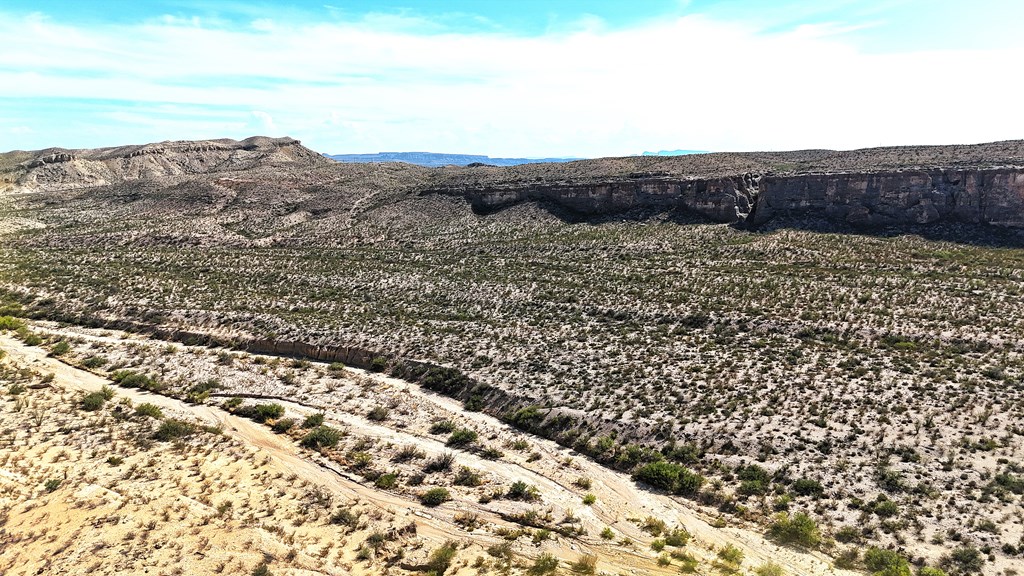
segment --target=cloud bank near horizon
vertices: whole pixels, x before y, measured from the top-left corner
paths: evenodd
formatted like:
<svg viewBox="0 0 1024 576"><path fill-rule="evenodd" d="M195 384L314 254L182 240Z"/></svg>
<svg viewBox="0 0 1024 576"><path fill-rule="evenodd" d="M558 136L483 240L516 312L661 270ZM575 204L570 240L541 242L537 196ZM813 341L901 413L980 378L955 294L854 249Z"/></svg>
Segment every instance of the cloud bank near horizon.
<svg viewBox="0 0 1024 576"><path fill-rule="evenodd" d="M173 139L289 135L322 152L344 153L404 150L474 153L511 157L624 155L663 149L744 150L859 147L906 144L970 143L1024 137L1024 115L1019 113L1019 84L1014 71L1024 58L1022 45L876 52L850 41L850 31L872 23L817 22L767 31L752 23L693 12L615 28L596 18L583 18L568 28L543 34L519 34L491 29L451 31L422 18L370 13L350 20L306 21L269 17L227 22L167 16L124 23L65 23L45 14L0 14L0 31L7 44L0 57L0 149L99 146Z"/></svg>

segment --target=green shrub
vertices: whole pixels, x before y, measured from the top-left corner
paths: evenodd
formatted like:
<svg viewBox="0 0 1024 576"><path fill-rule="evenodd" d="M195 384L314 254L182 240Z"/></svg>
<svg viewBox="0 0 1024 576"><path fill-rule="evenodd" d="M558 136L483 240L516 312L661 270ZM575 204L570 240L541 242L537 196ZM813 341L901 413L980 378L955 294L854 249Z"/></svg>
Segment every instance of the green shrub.
<svg viewBox="0 0 1024 576"><path fill-rule="evenodd" d="M414 445L405 445L398 449L392 458L393 461L398 462L406 462L424 457L425 453Z"/></svg>
<svg viewBox="0 0 1024 576"><path fill-rule="evenodd" d="M859 541L861 537L860 531L852 526L844 526L837 531L835 535L836 540L843 543L850 543Z"/></svg>
<svg viewBox="0 0 1024 576"><path fill-rule="evenodd" d="M886 518L894 516L899 513L898 505L893 501L886 498L882 498L875 502L872 507L873 512L878 516Z"/></svg>
<svg viewBox="0 0 1024 576"><path fill-rule="evenodd" d="M23 343L28 346L39 346L44 341L39 335L30 331L26 326L23 325L17 329L17 337L22 340Z"/></svg>
<svg viewBox="0 0 1024 576"><path fill-rule="evenodd" d="M110 375L113 381L121 386L129 388L137 388L155 392L162 390L165 387L154 378L147 375L127 370L119 370Z"/></svg>
<svg viewBox="0 0 1024 576"><path fill-rule="evenodd" d="M307 429L314 428L320 426L324 423L325 417L324 413L316 413L306 417L302 423L302 427Z"/></svg>
<svg viewBox="0 0 1024 576"><path fill-rule="evenodd" d="M485 447L480 452L480 457L489 460L497 460L503 457L504 453L500 450L496 448L492 447Z"/></svg>
<svg viewBox="0 0 1024 576"><path fill-rule="evenodd" d="M69 343L65 340L61 340L52 347L49 355L51 356L58 357L66 354L71 351L71 347Z"/></svg>
<svg viewBox="0 0 1024 576"><path fill-rule="evenodd" d="M162 422L160 426L154 434L154 438L159 441L169 441L188 436L194 433L196 429L194 425L185 421L177 419L167 419Z"/></svg>
<svg viewBox="0 0 1024 576"><path fill-rule="evenodd" d="M741 564L744 557L744 555L742 551L731 543L720 549L717 553L718 558L733 565L737 565Z"/></svg>
<svg viewBox="0 0 1024 576"><path fill-rule="evenodd" d="M44 487L47 492L53 492L57 490L60 486L63 480L60 479L52 478L45 481Z"/></svg>
<svg viewBox="0 0 1024 576"><path fill-rule="evenodd" d="M296 420L289 418L281 418L274 422L274 423L271 427L272 430L277 433L285 433L292 429L296 424Z"/></svg>
<svg viewBox="0 0 1024 576"><path fill-rule="evenodd" d="M426 572L427 576L443 576L449 567L457 552L457 544L452 541L448 541L442 546L431 553L426 564L427 570Z"/></svg>
<svg viewBox="0 0 1024 576"><path fill-rule="evenodd" d="M305 447L313 449L318 449L336 446L340 440L341 436L340 431L325 425L321 425L309 431L301 440L300 444Z"/></svg>
<svg viewBox="0 0 1024 576"><path fill-rule="evenodd" d="M737 469L737 477L742 481L760 482L761 484L766 485L771 482L771 476L767 470L757 465L753 464L751 465L743 466Z"/></svg>
<svg viewBox="0 0 1024 576"><path fill-rule="evenodd" d="M589 494L584 495L582 500L584 504L589 506L595 504L597 500L597 496L591 493L587 493Z"/></svg>
<svg viewBox="0 0 1024 576"><path fill-rule="evenodd" d="M453 479L454 485L474 487L479 486L483 483L479 473L463 465Z"/></svg>
<svg viewBox="0 0 1024 576"><path fill-rule="evenodd" d="M821 541L820 531L815 521L802 511L791 516L787 513L783 512L776 515L768 530L768 536L779 543L788 544L794 544L810 548L816 547Z"/></svg>
<svg viewBox="0 0 1024 576"><path fill-rule="evenodd" d="M342 508L330 517L330 523L336 525L340 525L352 528L357 527L359 522L359 515L348 508Z"/></svg>
<svg viewBox="0 0 1024 576"><path fill-rule="evenodd" d="M979 550L971 546L959 546L941 559L940 564L945 570L955 573L964 574L968 574L981 572L984 564L984 560Z"/></svg>
<svg viewBox="0 0 1024 576"><path fill-rule="evenodd" d="M476 441L478 434L474 431L463 427L452 432L446 443L448 446L457 447L461 447Z"/></svg>
<svg viewBox="0 0 1024 576"><path fill-rule="evenodd" d="M842 569L851 570L858 568L860 565L860 551L856 548L849 548L839 552L839 553L835 558L835 567Z"/></svg>
<svg viewBox="0 0 1024 576"><path fill-rule="evenodd" d="M526 572L532 576L542 576L548 574L554 574L558 570L559 563L558 559L550 553L542 553Z"/></svg>
<svg viewBox="0 0 1024 576"><path fill-rule="evenodd" d="M146 417L157 419L161 419L163 417L162 410L156 405L149 403L142 403L136 407L135 412L136 415Z"/></svg>
<svg viewBox="0 0 1024 576"><path fill-rule="evenodd" d="M80 405L83 410L90 411L96 411L101 409L105 403L107 398L102 392L99 391L88 394L81 399Z"/></svg>
<svg viewBox="0 0 1024 576"><path fill-rule="evenodd" d="M792 485L792 490L797 494L803 496L812 496L816 498L821 496L824 492L824 488L821 483L812 479L802 478L795 481Z"/></svg>
<svg viewBox="0 0 1024 576"><path fill-rule="evenodd" d="M685 528L676 528L665 533L665 540L668 545L679 547L685 546L692 536Z"/></svg>
<svg viewBox="0 0 1024 576"><path fill-rule="evenodd" d="M215 379L209 379L205 381L194 385L186 391L186 400L193 403L200 404L206 401L209 397L212 391L222 388L221 384Z"/></svg>
<svg viewBox="0 0 1024 576"><path fill-rule="evenodd" d="M772 562L768 562L757 567L754 571L757 576L784 576L784 569L779 565Z"/></svg>
<svg viewBox="0 0 1024 576"><path fill-rule="evenodd" d="M82 361L82 365L86 368L93 369L99 368L107 364L108 360L104 357L99 355L93 355L86 358Z"/></svg>
<svg viewBox="0 0 1024 576"><path fill-rule="evenodd" d="M679 494L690 495L696 495L705 481L704 477L699 474L693 472L681 465L665 461L659 461L646 464L637 469L633 474L633 479L656 487Z"/></svg>
<svg viewBox="0 0 1024 576"><path fill-rule="evenodd" d="M504 497L514 500L532 501L539 497L539 492L536 487L529 485L522 481L516 481L510 486Z"/></svg>
<svg viewBox="0 0 1024 576"><path fill-rule="evenodd" d="M636 470L633 474L634 480L640 481L652 486L669 491L674 490L680 474L683 467L677 464L665 461L660 461L647 464Z"/></svg>
<svg viewBox="0 0 1024 576"><path fill-rule="evenodd" d="M370 363L369 370L373 372L383 372L387 368L388 362L386 358L382 357L374 357Z"/></svg>
<svg viewBox="0 0 1024 576"><path fill-rule="evenodd" d="M447 434L452 432L456 429L456 425L450 420L440 420L432 424L429 430L429 433L434 434Z"/></svg>
<svg viewBox="0 0 1024 576"><path fill-rule="evenodd" d="M434 507L450 500L451 498L448 490L442 487L430 489L420 495L420 501L424 506Z"/></svg>
<svg viewBox="0 0 1024 576"><path fill-rule="evenodd" d="M742 495L764 495L767 491L767 487L765 483L759 480L743 480L737 490L738 493Z"/></svg>
<svg viewBox="0 0 1024 576"><path fill-rule="evenodd" d="M374 481L374 485L378 488L383 489L393 489L397 484L398 476L393 473L385 473L380 476Z"/></svg>
<svg viewBox="0 0 1024 576"><path fill-rule="evenodd" d="M268 404L258 404L241 408L236 412L240 415L261 423L278 418L284 415L285 410L284 407L276 403L270 403Z"/></svg>
<svg viewBox="0 0 1024 576"><path fill-rule="evenodd" d="M947 576L946 572L938 568L926 566L922 566L918 571L918 576Z"/></svg>
<svg viewBox="0 0 1024 576"><path fill-rule="evenodd" d="M911 576L910 568L906 559L894 551L871 547L864 554L863 559L865 567L876 576Z"/></svg>
<svg viewBox="0 0 1024 576"><path fill-rule="evenodd" d="M10 316L0 316L0 331L4 331L8 330L15 331L19 330L25 327L25 322L21 319Z"/></svg>

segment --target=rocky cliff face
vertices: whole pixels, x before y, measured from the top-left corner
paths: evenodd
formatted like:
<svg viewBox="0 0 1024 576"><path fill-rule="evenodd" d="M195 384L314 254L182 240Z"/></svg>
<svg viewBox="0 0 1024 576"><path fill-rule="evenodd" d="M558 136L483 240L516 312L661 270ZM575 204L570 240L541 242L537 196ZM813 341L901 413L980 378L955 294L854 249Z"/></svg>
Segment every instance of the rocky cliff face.
<svg viewBox="0 0 1024 576"><path fill-rule="evenodd" d="M252 137L245 140L176 141L134 146L85 150L48 149L33 154L27 159L14 164L8 163L3 175L9 186L23 191L46 190L65 190L121 183L136 180L154 180L190 175L242 170L286 164L321 165L329 162L318 154L303 147L299 141L289 138Z"/></svg>
<svg viewBox="0 0 1024 576"><path fill-rule="evenodd" d="M427 169L406 165L336 164L290 138L255 137L244 140L183 141L90 150L55 149L0 154L0 190L61 192L67 190L148 181L165 190L188 178L202 190L228 182L227 175L262 184L267 190L253 206L270 201L291 205L315 199L318 212L349 205L353 197L369 190L375 195L400 197L411 190L423 195L440 194L465 198L477 212L492 212L521 202L541 202L582 216L613 215L638 210L674 210L699 215L713 221L757 226L781 217L824 217L853 226L878 226L956 221L1024 229L1024 140L964 146L881 148L839 152L818 150L762 153L724 153L662 158L607 158L555 164L533 164L502 168L492 166ZM315 195L298 195L293 181L301 180Z"/></svg>
<svg viewBox="0 0 1024 576"><path fill-rule="evenodd" d="M615 214L637 209L678 209L698 214L714 221L758 225L783 216L822 216L856 226L932 223L947 220L1012 227L1024 227L1024 168L993 168L989 169L942 169L830 174L768 175L747 174L729 177L685 179L641 176L633 179L581 184L565 183L494 187L433 189L424 193L462 194L479 212L491 212L525 201L548 202L584 216Z"/></svg>

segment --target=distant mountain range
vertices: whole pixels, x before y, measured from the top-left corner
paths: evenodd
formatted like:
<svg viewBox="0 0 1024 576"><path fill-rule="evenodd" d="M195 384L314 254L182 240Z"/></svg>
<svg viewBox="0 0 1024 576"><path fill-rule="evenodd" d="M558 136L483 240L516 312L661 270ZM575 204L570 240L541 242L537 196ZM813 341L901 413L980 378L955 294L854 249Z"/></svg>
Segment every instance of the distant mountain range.
<svg viewBox="0 0 1024 576"><path fill-rule="evenodd" d="M685 150L680 149L676 150L664 150L656 152L645 151L640 156L673 156L708 153L706 150Z"/></svg>
<svg viewBox="0 0 1024 576"><path fill-rule="evenodd" d="M349 154L329 155L325 156L336 161L346 163L395 162L402 162L430 167L437 167L449 165L462 166L473 164L483 164L497 166L508 166L533 163L566 162L580 159L578 158L494 158L484 155L454 154L422 152L382 152L370 154Z"/></svg>
<svg viewBox="0 0 1024 576"><path fill-rule="evenodd" d="M496 166L508 166L537 163L554 163L574 161L583 158L494 158L484 155L459 154L420 152L381 152L366 154L351 154L323 155L338 162L349 163L402 162L429 167L438 167L451 165L458 166L465 166L475 164L480 164ZM708 151L696 150L665 150L656 152L645 151L640 156L674 156L692 154L706 153Z"/></svg>

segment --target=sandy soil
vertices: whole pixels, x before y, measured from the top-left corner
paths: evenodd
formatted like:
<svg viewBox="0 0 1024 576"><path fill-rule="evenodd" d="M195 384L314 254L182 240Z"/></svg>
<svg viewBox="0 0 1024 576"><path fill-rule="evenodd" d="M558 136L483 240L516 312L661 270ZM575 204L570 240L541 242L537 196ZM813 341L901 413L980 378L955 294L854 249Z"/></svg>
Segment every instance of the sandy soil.
<svg viewBox="0 0 1024 576"><path fill-rule="evenodd" d="M686 501L640 489L627 476L605 468L551 442L527 436L483 414L465 412L457 404L405 382L348 369L343 381L373 390L375 403L394 397L414 414L399 428L394 421L374 422L351 410L331 409L327 395L308 395L302 402L281 401L288 417L301 418L319 411L326 412L327 423L345 429L349 438L369 439L371 450L383 452L397 446L416 446L429 457L450 449L422 428L440 415L473 427L488 442L506 445L520 439L531 444L530 456L512 452L494 461L460 450L457 463L483 472L488 480L483 487L454 492L455 499L434 509L419 504L416 488L380 490L347 467L344 459L299 448L293 438L212 405L198 405L140 390L117 388L117 399L157 405L166 412L221 427L223 441L242 448L249 457L236 459L234 479L249 477L249 483L239 482L220 496L241 499L274 487L258 485L274 475L292 477L291 485L316 486L330 494L334 502L355 503L379 517L379 530L416 524L416 534L404 562L407 568L425 560L428 553L450 539L464 543L452 570L482 571L487 567L469 567L474 557L488 558L483 549L503 541L501 533L518 527L506 517L512 503L501 501L482 503L474 497L504 481L522 480L538 488L543 506L557 517L567 513L576 516L587 535L569 538L555 535L536 544L522 537L513 542L518 564L526 565L542 553L552 554L569 564L585 554L596 556L598 571L610 573L678 573L678 565L658 566L658 554L648 548L654 538L640 529L640 520L651 517L685 528L694 536L684 550L698 560L701 573L711 568L718 550L730 543L745 552L740 571L747 572L767 562L779 563L789 575L835 574L826 557L778 547L751 530L739 526L713 527L715 519ZM222 351L168 346L136 336L50 328L56 334L74 339L76 350L145 357L147 349L159 349L169 363L198 374L213 367ZM22 484L3 504L6 516L5 537L10 543L60 517L60 534L81 526L84 519L66 513L74 502L33 491L25 478L10 477L4 483ZM49 395L96 391L111 381L48 356L46 349L27 346L7 334L0 341L11 364L54 376ZM205 555L232 556L239 565L255 565L259 546L232 546L247 539L279 539L263 525L195 527L196 535L179 553L206 538ZM62 561L62 567L81 566L84 559L56 555L43 546L8 546L0 556L0 566L20 566L13 573L33 573L44 562ZM385 569L381 563L353 563L362 541L355 535L340 543L335 568L375 571ZM329 562L317 567L303 566L301 553L287 562L288 553L277 553L272 567L333 573ZM321 519L301 524L311 540L325 539L335 527ZM479 527L470 531L455 521L458 514L477 514ZM313 364L301 371L311 380L321 378L327 367ZM77 494L86 495L108 489L90 482L78 488ZM4 445L5 456L23 455L29 446ZM582 492L594 493L598 501L590 507L580 503ZM615 540L605 542L597 534L606 526L615 531ZM592 480L588 491L572 485L580 476ZM43 459L36 478L54 473ZM149 473L161 478L171 471L156 466ZM158 497L176 499L173 485ZM263 548L279 551L280 542ZM188 573L202 573L198 567L189 567ZM44 430L28 431L33 438ZM390 569L401 569L398 561Z"/></svg>

